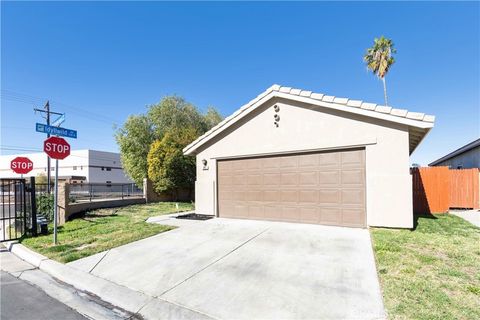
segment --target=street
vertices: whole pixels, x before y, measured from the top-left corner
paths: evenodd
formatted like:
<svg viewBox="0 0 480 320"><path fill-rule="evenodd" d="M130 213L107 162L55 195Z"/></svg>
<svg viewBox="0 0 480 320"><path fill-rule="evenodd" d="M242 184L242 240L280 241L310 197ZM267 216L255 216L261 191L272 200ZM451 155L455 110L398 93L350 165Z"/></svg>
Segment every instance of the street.
<svg viewBox="0 0 480 320"><path fill-rule="evenodd" d="M67 306L52 298L38 288L1 270L0 281L0 293L1 297L0 312L0 319L4 320L41 319L61 319L65 320L74 319L87 319Z"/></svg>

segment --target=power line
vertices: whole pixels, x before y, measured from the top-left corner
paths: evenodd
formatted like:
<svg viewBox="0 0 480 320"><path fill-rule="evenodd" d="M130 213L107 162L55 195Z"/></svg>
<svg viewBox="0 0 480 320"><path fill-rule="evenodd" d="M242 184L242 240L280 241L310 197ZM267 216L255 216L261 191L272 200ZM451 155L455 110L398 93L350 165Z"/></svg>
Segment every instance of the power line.
<svg viewBox="0 0 480 320"><path fill-rule="evenodd" d="M50 102L54 105L62 106L64 108L69 109L73 113L91 120L108 123L113 124L118 121L105 115L95 113L88 110L70 105L51 98ZM20 102L20 103L37 105L46 100L45 98L36 97L34 96L5 89L1 89L1 99L14 102Z"/></svg>

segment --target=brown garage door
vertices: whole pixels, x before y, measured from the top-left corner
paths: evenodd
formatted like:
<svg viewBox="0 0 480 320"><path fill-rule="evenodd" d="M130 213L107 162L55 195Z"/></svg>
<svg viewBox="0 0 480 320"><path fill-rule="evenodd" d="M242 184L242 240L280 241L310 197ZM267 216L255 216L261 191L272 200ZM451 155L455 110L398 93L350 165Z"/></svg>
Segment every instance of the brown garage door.
<svg viewBox="0 0 480 320"><path fill-rule="evenodd" d="M263 157L243 159L223 160L218 161L218 204L220 217L254 219L298 222L344 226L362 227L366 226L365 203L365 162L364 149Z"/></svg>

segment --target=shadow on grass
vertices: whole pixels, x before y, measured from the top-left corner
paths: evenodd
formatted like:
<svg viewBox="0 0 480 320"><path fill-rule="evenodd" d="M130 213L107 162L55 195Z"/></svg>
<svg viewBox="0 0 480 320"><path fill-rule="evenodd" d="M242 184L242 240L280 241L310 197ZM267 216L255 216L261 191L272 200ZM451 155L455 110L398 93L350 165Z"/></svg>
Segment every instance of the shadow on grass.
<svg viewBox="0 0 480 320"><path fill-rule="evenodd" d="M439 219L436 216L430 213L423 213L421 214L414 214L414 224L412 229L410 230L415 231L418 225L418 221L420 218L431 219Z"/></svg>

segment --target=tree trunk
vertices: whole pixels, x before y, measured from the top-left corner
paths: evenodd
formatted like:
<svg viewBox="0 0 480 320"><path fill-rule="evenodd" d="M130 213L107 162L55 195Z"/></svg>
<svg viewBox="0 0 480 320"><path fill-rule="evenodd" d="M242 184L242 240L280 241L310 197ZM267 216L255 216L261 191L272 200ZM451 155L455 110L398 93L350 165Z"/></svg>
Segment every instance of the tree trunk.
<svg viewBox="0 0 480 320"><path fill-rule="evenodd" d="M382 78L384 91L385 106L388 106L387 95L386 82L385 77Z"/></svg>

